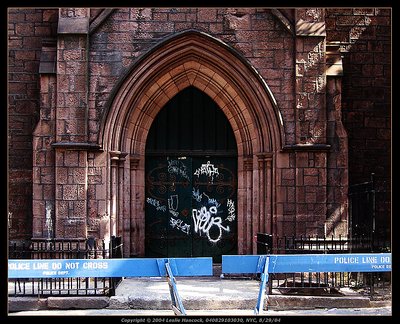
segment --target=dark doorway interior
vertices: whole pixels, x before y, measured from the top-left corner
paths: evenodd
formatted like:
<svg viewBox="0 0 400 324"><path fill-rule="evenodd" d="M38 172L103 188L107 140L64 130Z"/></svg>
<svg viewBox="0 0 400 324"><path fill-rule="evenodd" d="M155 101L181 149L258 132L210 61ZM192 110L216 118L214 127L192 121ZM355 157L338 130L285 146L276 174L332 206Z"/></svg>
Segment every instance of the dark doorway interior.
<svg viewBox="0 0 400 324"><path fill-rule="evenodd" d="M154 120L150 130L146 145L146 186L145 227L146 231L145 248L147 257L169 257L212 256L215 262L220 262L222 254L237 254L237 146L232 129L224 113L212 99L196 88L189 87L179 93L166 104Z"/></svg>

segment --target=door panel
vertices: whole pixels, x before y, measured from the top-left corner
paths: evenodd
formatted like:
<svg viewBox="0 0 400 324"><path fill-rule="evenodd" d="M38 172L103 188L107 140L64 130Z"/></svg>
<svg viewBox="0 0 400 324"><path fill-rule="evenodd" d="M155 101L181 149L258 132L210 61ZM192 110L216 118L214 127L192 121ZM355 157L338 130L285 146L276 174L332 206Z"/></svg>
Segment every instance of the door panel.
<svg viewBox="0 0 400 324"><path fill-rule="evenodd" d="M237 170L236 158L212 157L149 157L146 162L146 255L153 257L213 256L215 262L220 262L222 254L237 254L237 226L236 213L237 183L236 174Z"/></svg>
<svg viewBox="0 0 400 324"><path fill-rule="evenodd" d="M237 194L236 167L236 158L211 157L205 158L197 158L193 159L193 201L192 216L194 224L193 227L193 250L194 256L213 256L215 262L220 262L220 256L223 254L236 254L237 250L236 243L237 232L236 207Z"/></svg>
<svg viewBox="0 0 400 324"><path fill-rule="evenodd" d="M146 238L145 247L147 256L177 257L190 256L213 256L215 261L220 261L222 254L235 254L237 250L237 222L236 218L237 190L237 146L232 128L224 113L213 99L197 88L190 86L181 91L167 102L154 119L146 141L146 193L145 220Z"/></svg>
<svg viewBox="0 0 400 324"><path fill-rule="evenodd" d="M168 242L167 238L168 212L167 206L168 188L168 165L165 158L153 157L146 160L146 194L145 213L146 217L145 222L145 237L146 255L150 257L163 257L168 255Z"/></svg>
<svg viewBox="0 0 400 324"><path fill-rule="evenodd" d="M168 169L168 177L169 179L167 205L168 215L167 237L168 235L168 257L190 257L192 254L191 221L190 217L191 203L190 194L191 196L191 159L185 157L171 158L167 157Z"/></svg>
<svg viewBox="0 0 400 324"><path fill-rule="evenodd" d="M146 255L153 257L164 257L191 256L192 251L190 230L191 226L189 214L191 207L191 181L190 177L191 173L191 160L183 158L153 157L146 160L146 205L145 210L146 218L145 222L146 238Z"/></svg>

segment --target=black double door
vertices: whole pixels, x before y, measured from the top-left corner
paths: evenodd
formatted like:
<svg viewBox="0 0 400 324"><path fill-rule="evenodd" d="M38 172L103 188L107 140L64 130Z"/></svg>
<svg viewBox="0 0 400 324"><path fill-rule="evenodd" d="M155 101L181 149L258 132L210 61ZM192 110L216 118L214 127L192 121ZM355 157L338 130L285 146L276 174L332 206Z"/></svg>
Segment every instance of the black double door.
<svg viewBox="0 0 400 324"><path fill-rule="evenodd" d="M236 254L237 250L237 146L231 125L221 109L208 95L194 87L188 87L177 94L158 113L151 126L146 142L145 191L145 254L150 257L191 257L212 256L217 263L223 254Z"/></svg>
<svg viewBox="0 0 400 324"><path fill-rule="evenodd" d="M222 254L237 254L237 162L236 157L206 156L153 156L146 159L146 179L145 224L146 236L145 241L146 257L196 257L211 256L215 262L221 262Z"/></svg>

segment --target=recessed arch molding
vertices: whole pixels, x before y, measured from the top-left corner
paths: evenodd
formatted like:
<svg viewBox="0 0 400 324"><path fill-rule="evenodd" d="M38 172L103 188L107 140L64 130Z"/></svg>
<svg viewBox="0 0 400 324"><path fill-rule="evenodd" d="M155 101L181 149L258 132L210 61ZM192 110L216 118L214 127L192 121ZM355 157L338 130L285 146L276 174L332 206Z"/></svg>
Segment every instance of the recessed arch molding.
<svg viewBox="0 0 400 324"><path fill-rule="evenodd" d="M274 209L275 193L274 166L277 153L281 151L285 143L283 123L278 107L268 86L256 70L236 51L228 45L206 33L190 30L169 37L157 45L136 61L126 74L115 87L105 109L99 133L98 143L109 155L109 182L111 220L115 219L115 225L111 224L111 236L122 232L127 254L142 255L144 252L144 209L139 207L144 205L144 165L146 141L152 123L159 112L169 100L182 90L190 86L194 86L205 93L216 102L227 118L232 127L236 139L238 156L238 253L251 253L256 251L255 237L258 232L271 232Z"/></svg>

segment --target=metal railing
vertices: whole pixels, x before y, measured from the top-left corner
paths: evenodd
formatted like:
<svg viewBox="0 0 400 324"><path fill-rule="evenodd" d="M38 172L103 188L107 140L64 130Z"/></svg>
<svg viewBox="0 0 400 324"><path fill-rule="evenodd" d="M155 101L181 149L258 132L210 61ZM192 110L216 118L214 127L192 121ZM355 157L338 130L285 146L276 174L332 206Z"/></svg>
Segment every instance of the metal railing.
<svg viewBox="0 0 400 324"><path fill-rule="evenodd" d="M365 240L370 240L371 248L370 252L381 252L382 247L379 242L385 239L389 240L391 236L391 223L390 219L391 211L391 193L386 182L378 184L373 173L372 173L369 181L352 185L349 188L349 237L361 237Z"/></svg>
<svg viewBox="0 0 400 324"><path fill-rule="evenodd" d="M341 290L346 288L355 290L362 291L372 297L376 295L379 290L391 287L391 280L390 273L363 273L341 272L317 273L311 272L271 274L269 285L269 294L300 294L307 295L311 294L328 295L342 295ZM373 242L370 237L356 237L350 238L317 236L281 237L276 237L260 232L257 236L257 254L317 254L348 253L368 253L373 251L378 252L391 252L390 242L375 238Z"/></svg>
<svg viewBox="0 0 400 324"><path fill-rule="evenodd" d="M9 259L104 259L122 257L120 237L113 237L107 245L104 240L97 240L92 238L86 239L33 239L27 244L24 243L20 245L13 243L9 245ZM23 296L74 296L78 295L103 296L111 296L115 294L115 290L121 278L45 278L39 279L26 278L22 279L8 279L8 295L12 297Z"/></svg>

